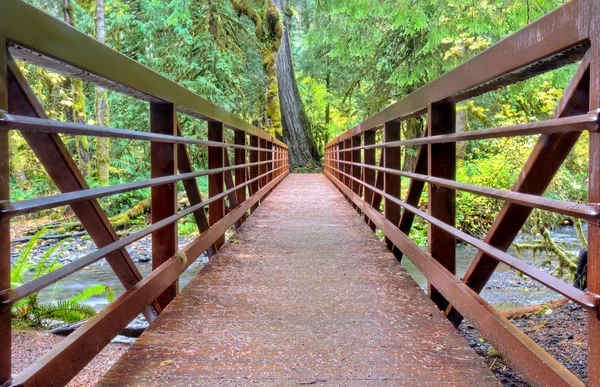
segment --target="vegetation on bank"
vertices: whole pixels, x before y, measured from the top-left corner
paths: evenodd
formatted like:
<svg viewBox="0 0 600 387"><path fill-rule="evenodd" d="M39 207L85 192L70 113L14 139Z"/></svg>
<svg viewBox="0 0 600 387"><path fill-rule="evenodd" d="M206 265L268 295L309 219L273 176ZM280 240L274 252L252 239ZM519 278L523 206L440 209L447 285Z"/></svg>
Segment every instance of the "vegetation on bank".
<svg viewBox="0 0 600 387"><path fill-rule="evenodd" d="M38 300L39 292L35 292L12 305L12 312L13 324L20 326L25 326L37 328L46 328L56 323L71 323L80 321L94 316L96 312L92 306L85 304L86 300L96 296L105 296L110 303L114 298L114 292L110 287L99 284L90 286L77 293L62 300L54 300L61 292L60 283L51 286L52 292L50 301L42 303ZM63 265L57 262L63 252L61 246L65 240L60 241L48 249L39 257L33 258L32 252L39 239L47 230L39 230L21 250L11 266L11 287L14 288L40 277L60 268Z"/></svg>

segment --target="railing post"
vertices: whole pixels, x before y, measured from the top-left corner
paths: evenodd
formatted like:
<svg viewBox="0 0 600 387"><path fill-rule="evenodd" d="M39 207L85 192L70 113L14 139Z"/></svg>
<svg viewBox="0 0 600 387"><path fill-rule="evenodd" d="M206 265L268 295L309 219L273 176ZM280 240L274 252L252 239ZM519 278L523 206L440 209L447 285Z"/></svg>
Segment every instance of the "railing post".
<svg viewBox="0 0 600 387"><path fill-rule="evenodd" d="M382 156L384 157L384 168L400 170L401 154L399 146L391 148L384 148ZM400 176L388 173L384 173L384 192L396 198L400 198L401 184ZM384 204L384 215L393 225L398 225L400 218L400 206L385 197ZM399 141L401 136L400 122L386 122L384 126L384 143L395 141ZM399 259L401 256L390 240L386 237L386 243L388 247L395 255Z"/></svg>
<svg viewBox="0 0 600 387"><path fill-rule="evenodd" d="M343 163L345 160L345 152L343 152L344 146L344 142L342 141L338 143L338 157L339 163L338 161L337 176L338 180L340 180L344 185L346 180L345 176L341 173L344 169L345 164Z"/></svg>
<svg viewBox="0 0 600 387"><path fill-rule="evenodd" d="M209 169L215 169L224 167L224 152L222 147L208 147L208 165ZM224 217L225 213L225 208L224 197L209 204L209 221L211 226ZM224 192L224 177L223 172L209 175L209 197L211 198ZM208 141L223 142L224 128L222 122L208 121ZM224 243L224 234L214 243L218 250Z"/></svg>
<svg viewBox="0 0 600 387"><path fill-rule="evenodd" d="M600 386L600 311L588 312L587 326L588 334L588 386ZM589 222L588 235L588 262L587 269L588 291L600 295L600 225ZM588 202L593 203L600 203L600 133L596 131L589 131L589 173ZM593 23L591 52L590 69L590 111L600 108L600 23ZM600 2L594 2L594 9L590 14L598 17L600 10ZM600 300L597 300L599 311L600 309Z"/></svg>
<svg viewBox="0 0 600 387"><path fill-rule="evenodd" d="M456 180L456 143L433 144L428 144L428 175L446 179ZM454 236L429 223L428 242L430 254L447 269L455 275L456 257L456 241ZM455 226L455 191L450 189L429 184L428 189L428 210L429 214L452 226ZM428 108L428 122L429 134L432 136L455 133L456 109L454 103L434 104L430 104ZM429 293L432 300L443 310L447 309L448 303L444 297L429 283Z"/></svg>
<svg viewBox="0 0 600 387"><path fill-rule="evenodd" d="M250 164L259 162L259 150L250 150L249 158ZM259 166L253 166L249 167L249 181L259 176ZM258 137L254 135L250 135L249 138L251 147L255 148L259 148L259 141ZM251 195L255 194L259 189L259 180L252 182L249 186ZM258 207L258 203L251 207L251 213L255 211Z"/></svg>
<svg viewBox="0 0 600 387"><path fill-rule="evenodd" d="M259 175L264 175L267 171L267 165L263 162L267 161L267 156L266 151L263 150L267 148L267 140L263 139L259 139L259 143L260 145L261 151L259 151L259 161L264 164L259 165ZM264 187L267 183L267 176L264 176L259 179L260 183L260 188Z"/></svg>
<svg viewBox="0 0 600 387"><path fill-rule="evenodd" d="M152 263L153 271L174 255L178 249L177 221L152 234ZM177 210L177 187L175 183L151 187L151 218L153 224L175 214ZM151 178L175 175L177 170L176 159L177 148L175 144L158 142L151 142ZM150 103L150 124L152 133L171 135L177 135L177 123L176 110L173 104L167 103ZM178 280L162 293L157 300L162 308L166 307L178 293Z"/></svg>
<svg viewBox="0 0 600 387"><path fill-rule="evenodd" d="M235 165L242 165L246 164L246 150L242 149L236 148L234 152L234 159ZM246 168L235 169L235 185L239 185L247 181L246 176L247 171ZM246 146L246 133L241 130L234 130L234 141L236 145ZM244 188L239 188L236 192L238 203L240 206L246 199L246 187L242 187ZM245 215L240 218L240 222L244 222L248 216Z"/></svg>
<svg viewBox="0 0 600 387"><path fill-rule="evenodd" d="M339 142L336 142L335 146L334 144L334 148L335 156L334 154L335 159L334 168L335 166L335 171L334 175L338 180L340 179L340 175L339 171L340 169L340 165L341 165L339 161L340 161L340 146Z"/></svg>
<svg viewBox="0 0 600 387"><path fill-rule="evenodd" d="M0 385L2 385L11 379L11 310L9 306L4 309L0 309ZM10 260L10 219L0 219L0 291L9 290L11 285L10 277L11 273ZM9 149L9 131L0 131L0 202L10 200ZM0 35L0 109L8 111L8 89L7 84L8 80L7 65L7 47L5 38Z"/></svg>
<svg viewBox="0 0 600 387"><path fill-rule="evenodd" d="M276 169L280 166L278 165L280 161L279 158L279 147L277 144L273 144L273 165L274 167L273 178L276 178L280 172Z"/></svg>
<svg viewBox="0 0 600 387"><path fill-rule="evenodd" d="M361 163L361 149L351 151L351 158L353 163ZM360 196L362 191L362 185L358 181L352 180L351 185L353 192ZM361 180L361 167L352 165L351 172L352 176L357 179ZM353 136L351 140L352 148L361 147L362 135L357 136ZM355 208L360 214L361 212L358 206L354 205Z"/></svg>
<svg viewBox="0 0 600 387"><path fill-rule="evenodd" d="M372 169L368 168L364 168L363 173L363 181L368 185L375 186L376 180L376 171ZM364 164L374 166L376 165L376 149L365 149L363 156L364 160ZM372 145L376 143L376 130L369 130L364 133L364 137L363 142L365 146ZM371 205L372 201L374 192L365 186L364 191L364 200ZM375 230L376 228L375 224L371 222L365 217L365 220L369 225L372 230Z"/></svg>
<svg viewBox="0 0 600 387"><path fill-rule="evenodd" d="M272 149L273 151L273 142L269 141L267 141L267 150L268 148L267 157L267 161L269 161L268 165L267 163L268 171L269 173L267 182L268 182L272 181L274 177L273 174L273 159L274 161Z"/></svg>

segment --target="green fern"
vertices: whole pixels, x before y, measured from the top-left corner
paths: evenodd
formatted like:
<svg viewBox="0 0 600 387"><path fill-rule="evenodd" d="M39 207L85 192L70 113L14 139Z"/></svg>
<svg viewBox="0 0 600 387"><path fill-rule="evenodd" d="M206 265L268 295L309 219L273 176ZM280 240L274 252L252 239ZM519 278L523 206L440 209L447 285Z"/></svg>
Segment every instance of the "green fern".
<svg viewBox="0 0 600 387"><path fill-rule="evenodd" d="M11 285L13 288L19 286L25 282L24 279L26 272L33 267L30 257L31 252L39 239L46 230L41 230L34 234L23 250L19 253L18 257L14 263L11 267Z"/></svg>
<svg viewBox="0 0 600 387"><path fill-rule="evenodd" d="M74 323L94 316L96 312L90 305L81 304L92 297L104 295L110 303L115 299L114 290L108 286L97 284L89 287L63 301L51 302L44 304L38 302L39 292L33 293L24 299L17 302L12 306L12 317L34 327L46 327L57 320L67 323ZM63 250L62 246L66 240L62 240L46 250L35 265L31 257L31 252L45 230L42 230L35 234L21 252L11 268L11 286L15 288L26 282L26 274L32 270L31 279L36 279L57 269L62 266L57 261ZM54 290L58 289L59 283L56 283Z"/></svg>

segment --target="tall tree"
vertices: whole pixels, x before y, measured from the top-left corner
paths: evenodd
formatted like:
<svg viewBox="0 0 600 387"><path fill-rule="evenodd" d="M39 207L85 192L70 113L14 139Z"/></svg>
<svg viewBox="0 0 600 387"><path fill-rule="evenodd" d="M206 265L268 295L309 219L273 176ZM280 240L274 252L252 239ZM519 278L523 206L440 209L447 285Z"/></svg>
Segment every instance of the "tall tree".
<svg viewBox="0 0 600 387"><path fill-rule="evenodd" d="M103 185L108 185L109 181L109 152L110 138L98 137L96 141L96 169L98 182ZM107 93L105 89L96 85L96 119L99 125L104 126L108 126L107 101ZM95 19L95 26L96 38L100 43L105 43L105 4L104 0L96 0Z"/></svg>
<svg viewBox="0 0 600 387"><path fill-rule="evenodd" d="M279 98L284 139L289 148L290 166L294 167L306 165L312 162L318 162L320 157L313 134L311 123L307 115L297 86L290 44L290 15L287 0L275 0L277 7L284 16L284 30L281 45L277 59L277 78L279 86Z"/></svg>
<svg viewBox="0 0 600 387"><path fill-rule="evenodd" d="M255 25L255 33L260 44L259 46L262 57L262 66L264 74L265 88L265 113L263 118L264 130L273 135L281 135L282 130L281 121L281 116L279 100L279 90L277 72L276 68L277 64L277 54L280 48L283 31L283 25L281 21L279 12L272 0L267 0L266 4L260 12L256 12L250 5L247 0L231 0L231 3L238 16L244 15L250 19Z"/></svg>
<svg viewBox="0 0 600 387"><path fill-rule="evenodd" d="M83 83L80 79L71 78L72 100L71 108L74 122L85 123L85 98L83 88ZM84 176L88 176L90 173L90 162L91 154L87 136L77 136L76 139L77 154L80 168ZM73 0L62 0L62 9L64 21L75 28Z"/></svg>

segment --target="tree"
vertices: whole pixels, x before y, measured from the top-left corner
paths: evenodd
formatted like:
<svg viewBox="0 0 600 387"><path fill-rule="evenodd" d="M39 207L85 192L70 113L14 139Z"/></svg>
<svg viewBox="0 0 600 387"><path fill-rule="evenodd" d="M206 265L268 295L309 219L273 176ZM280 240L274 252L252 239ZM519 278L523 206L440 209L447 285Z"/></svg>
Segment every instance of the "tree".
<svg viewBox="0 0 600 387"><path fill-rule="evenodd" d="M85 123L85 98L83 88L83 83L80 79L71 78L72 98L70 102L74 122ZM77 154L80 168L83 175L87 177L90 173L90 162L91 154L87 136L78 136L76 139ZM74 14L74 10L72 0L62 0L62 7L63 17L66 23L74 27L75 27Z"/></svg>
<svg viewBox="0 0 600 387"><path fill-rule="evenodd" d="M318 162L320 157L313 134L311 123L307 115L297 86L291 50L290 43L290 26L287 0L276 0L277 7L284 16L284 31L281 45L277 59L277 77L279 85L279 97L283 130L283 137L289 148L290 167L296 167Z"/></svg>
<svg viewBox="0 0 600 387"><path fill-rule="evenodd" d="M106 137L97 137L96 142L96 169L98 182L102 185L108 185L109 181L109 152L110 138ZM107 93L105 89L100 86L96 86L96 118L98 125L105 126L109 126L107 110ZM100 43L105 43L105 4L104 0L96 0L95 25L96 38Z"/></svg>
<svg viewBox="0 0 600 387"><path fill-rule="evenodd" d="M252 21L255 27L255 33L259 43L259 47L262 57L262 66L264 74L265 90L265 113L263 119L264 130L272 135L281 135L282 131L278 79L276 67L277 65L277 54L280 48L283 31L283 25L281 21L279 12L272 0L268 0L260 13L256 12L249 4L247 0L231 0L231 3L238 16L245 15Z"/></svg>

